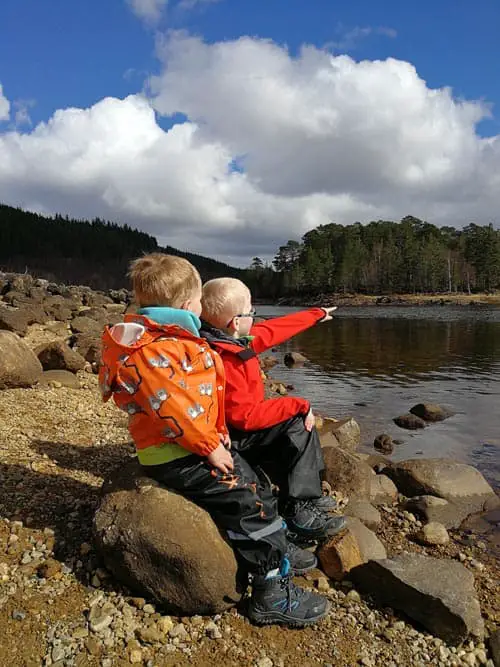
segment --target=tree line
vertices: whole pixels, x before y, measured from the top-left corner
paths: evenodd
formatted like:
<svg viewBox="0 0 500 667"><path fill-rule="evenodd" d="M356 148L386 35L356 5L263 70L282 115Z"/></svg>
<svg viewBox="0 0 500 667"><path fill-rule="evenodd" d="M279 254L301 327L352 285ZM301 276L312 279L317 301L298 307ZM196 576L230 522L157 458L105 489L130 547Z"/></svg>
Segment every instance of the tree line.
<svg viewBox="0 0 500 667"><path fill-rule="evenodd" d="M59 215L49 217L0 204L0 270L18 272L25 272L57 282L89 285L95 289L121 288L128 285L126 274L130 260L148 252L161 251L187 258L197 267L204 280L223 275L238 277L244 272L221 262L170 247L160 247L154 237L127 225L122 225L97 218L91 221L73 219Z"/></svg>
<svg viewBox="0 0 500 667"><path fill-rule="evenodd" d="M306 233L300 241L292 240L280 247L271 265L266 265L256 256L248 270L249 278L258 294L275 298L279 296L310 295L328 292L378 294L477 292L487 292L500 288L500 231L489 225L470 224L462 229L451 227L439 227L408 215L399 222L380 220L364 224L357 223L345 226L334 223L320 226Z"/></svg>

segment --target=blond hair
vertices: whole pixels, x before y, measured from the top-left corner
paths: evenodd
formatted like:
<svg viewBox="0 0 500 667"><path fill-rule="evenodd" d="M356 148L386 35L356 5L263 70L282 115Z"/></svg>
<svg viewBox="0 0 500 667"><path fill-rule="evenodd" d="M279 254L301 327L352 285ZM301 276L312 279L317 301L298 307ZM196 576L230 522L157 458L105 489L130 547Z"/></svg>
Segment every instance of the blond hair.
<svg viewBox="0 0 500 667"><path fill-rule="evenodd" d="M218 278L208 281L203 285L202 296L202 318L211 324L220 328L226 328L231 319L243 312L251 295L249 288L240 280L232 278Z"/></svg>
<svg viewBox="0 0 500 667"><path fill-rule="evenodd" d="M151 253L132 261L129 268L129 275L131 279L136 303L138 307L153 306L161 306L180 307L201 289L201 278L195 267L188 261L181 257L159 253Z"/></svg>

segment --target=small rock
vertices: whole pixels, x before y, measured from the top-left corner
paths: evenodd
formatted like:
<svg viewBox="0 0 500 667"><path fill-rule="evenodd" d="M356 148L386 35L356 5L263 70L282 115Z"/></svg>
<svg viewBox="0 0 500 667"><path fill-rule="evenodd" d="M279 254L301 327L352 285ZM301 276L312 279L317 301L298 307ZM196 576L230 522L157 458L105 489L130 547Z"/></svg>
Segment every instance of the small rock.
<svg viewBox="0 0 500 667"><path fill-rule="evenodd" d="M391 454L394 449L394 445L393 440L391 436L387 434L381 434L375 438L374 443L374 448L378 451L384 454Z"/></svg>
<svg viewBox="0 0 500 667"><path fill-rule="evenodd" d="M316 587L319 592L328 592L330 589L330 585L327 578L325 577L319 577L316 582Z"/></svg>
<svg viewBox="0 0 500 667"><path fill-rule="evenodd" d="M449 535L444 525L436 522L430 522L424 526L416 535L416 538L422 543L430 545L446 545L449 541Z"/></svg>
<svg viewBox="0 0 500 667"><path fill-rule="evenodd" d="M142 653L143 652L138 649L134 649L130 652L129 659L131 664L138 664L142 662Z"/></svg>
<svg viewBox="0 0 500 667"><path fill-rule="evenodd" d="M158 624L158 630L162 633L167 635L174 626L174 624L171 617L169 616L164 616L159 619L157 626Z"/></svg>
<svg viewBox="0 0 500 667"><path fill-rule="evenodd" d="M151 604L145 604L142 609L145 614L150 615L154 614L155 612L155 607Z"/></svg>
<svg viewBox="0 0 500 667"><path fill-rule="evenodd" d="M354 589L352 589L347 593L346 598L349 600L353 602L361 602L361 597L359 593Z"/></svg>
<svg viewBox="0 0 500 667"><path fill-rule="evenodd" d="M425 428L426 424L424 420L417 416L410 413L401 415L393 419L394 423L401 428L412 430L416 430Z"/></svg>
<svg viewBox="0 0 500 667"><path fill-rule="evenodd" d="M259 659L256 664L256 667L273 667L274 663L271 659L267 657L262 657L264 658Z"/></svg>
<svg viewBox="0 0 500 667"><path fill-rule="evenodd" d="M15 610L12 612L12 616L13 620L21 621L25 619L26 618L26 614L24 611L20 610Z"/></svg>
<svg viewBox="0 0 500 667"><path fill-rule="evenodd" d="M427 422L437 422L442 421L453 415L453 413L445 408L435 404L429 404L421 403L414 406L410 409L410 413Z"/></svg>
<svg viewBox="0 0 500 667"><path fill-rule="evenodd" d="M285 365L290 366L301 364L303 364L309 360L299 352L287 352L284 357L284 361Z"/></svg>
<svg viewBox="0 0 500 667"><path fill-rule="evenodd" d="M220 639L222 636L218 627L212 620L211 622L210 622L206 625L205 630L206 634L212 639Z"/></svg>

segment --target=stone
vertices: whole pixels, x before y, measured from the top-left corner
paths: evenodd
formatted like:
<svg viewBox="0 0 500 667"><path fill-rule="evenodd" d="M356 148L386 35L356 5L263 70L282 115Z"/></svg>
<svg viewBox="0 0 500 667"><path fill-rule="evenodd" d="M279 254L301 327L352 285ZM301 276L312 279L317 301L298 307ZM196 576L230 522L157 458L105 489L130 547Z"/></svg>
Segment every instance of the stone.
<svg viewBox="0 0 500 667"><path fill-rule="evenodd" d="M390 454L393 452L394 446L393 440L391 436L387 434L381 434L375 438L374 443L374 448L378 451L384 454Z"/></svg>
<svg viewBox="0 0 500 667"><path fill-rule="evenodd" d="M436 522L445 526L445 528L458 528L462 521L462 513L458 511L454 504L449 502L445 499L427 495L410 497L401 508L420 517L427 522Z"/></svg>
<svg viewBox="0 0 500 667"><path fill-rule="evenodd" d="M370 489L369 498L371 503L376 506L393 504L398 498L398 489L391 479L384 474L377 475L372 475L370 481Z"/></svg>
<svg viewBox="0 0 500 667"><path fill-rule="evenodd" d="M361 440L361 434L359 425L352 417L348 417L341 420L335 421L332 423L330 431L335 437L341 447L345 449L354 451L359 445Z"/></svg>
<svg viewBox="0 0 500 667"><path fill-rule="evenodd" d="M28 315L24 310L18 309L13 309L5 307L0 307L0 330L12 331L22 337L26 335L28 329L29 321Z"/></svg>
<svg viewBox="0 0 500 667"><path fill-rule="evenodd" d="M102 332L103 326L102 322L96 320L91 318L84 315L79 315L71 320L70 324L71 328L74 333L99 335Z"/></svg>
<svg viewBox="0 0 500 667"><path fill-rule="evenodd" d="M333 433L329 432L323 432L319 434L320 444L322 448L327 447L338 447L339 445L338 441L335 437Z"/></svg>
<svg viewBox="0 0 500 667"><path fill-rule="evenodd" d="M500 506L500 500L491 487L480 472L472 466L447 459L426 459L412 459L395 463L385 471L392 479L401 493L408 497L427 495L436 496L444 499L453 504L456 511L456 520L462 520L471 514L484 511L486 502Z"/></svg>
<svg viewBox="0 0 500 667"><path fill-rule="evenodd" d="M85 359L77 352L71 349L67 343L63 341L55 341L39 347L35 351L45 371L50 370L65 370L75 373L85 367Z"/></svg>
<svg viewBox="0 0 500 667"><path fill-rule="evenodd" d="M294 351L286 353L284 357L284 361L285 365L290 366L298 365L303 364L309 360L299 352Z"/></svg>
<svg viewBox="0 0 500 667"><path fill-rule="evenodd" d="M421 530L415 535L416 539L424 544L431 545L444 545L448 543L450 538L448 532L443 524L436 522L430 522L423 526Z"/></svg>
<svg viewBox="0 0 500 667"><path fill-rule="evenodd" d="M82 334L75 334L71 339L71 344L74 350L80 354L88 363L99 363L101 351L101 339L99 334L95 333L91 334L84 333Z"/></svg>
<svg viewBox="0 0 500 667"><path fill-rule="evenodd" d="M381 525L381 517L380 513L371 503L366 500L357 498L354 498L349 501L343 512L347 516L355 517L361 521L365 526L371 530L375 530Z"/></svg>
<svg viewBox="0 0 500 667"><path fill-rule="evenodd" d="M491 633L489 640L489 646L494 666L496 667L500 667L500 629L497 629Z"/></svg>
<svg viewBox="0 0 500 667"><path fill-rule="evenodd" d="M373 560L351 571L350 578L362 589L374 596L379 603L401 610L424 626L433 634L449 644L458 644L471 635L480 638L484 637L484 626L474 585L474 577L464 566L455 561L430 557L414 553L404 553L391 558L377 561Z"/></svg>
<svg viewBox="0 0 500 667"><path fill-rule="evenodd" d="M417 416L410 413L401 415L393 419L394 423L401 428L409 430L416 430L425 428L426 424L424 420Z"/></svg>
<svg viewBox="0 0 500 667"><path fill-rule="evenodd" d="M375 534L364 525L359 519L352 517L347 517L347 531L343 534L334 537L319 547L318 556L322 570L329 577L336 580L341 580L353 569L373 559L383 559L387 557L385 547Z"/></svg>
<svg viewBox="0 0 500 667"><path fill-rule="evenodd" d="M369 498L370 492L371 479L374 475L372 469L362 460L352 452L347 451L339 447L324 447L322 450L324 459L325 469L323 473L323 479L328 482L335 491L339 491L351 497Z"/></svg>
<svg viewBox="0 0 500 667"><path fill-rule="evenodd" d="M48 316L57 321L66 322L72 318L73 314L77 309L77 304L72 300L59 295L54 295L46 298L42 303L44 309Z"/></svg>
<svg viewBox="0 0 500 667"><path fill-rule="evenodd" d="M42 373L40 380L40 384L44 384L56 388L66 387L72 389L80 389L80 382L77 376L66 370L50 370Z"/></svg>
<svg viewBox="0 0 500 667"><path fill-rule="evenodd" d="M224 539L207 512L178 494L160 486L154 480L144 477L137 462L133 460L113 473L103 484L103 497L95 516L93 526L96 544L107 567L116 578L138 594L154 600L167 612L175 615L212 614L224 611L239 601L240 595L237 584L237 563L232 548Z"/></svg>
<svg viewBox="0 0 500 667"><path fill-rule="evenodd" d="M429 404L421 403L414 406L410 409L410 413L427 422L439 422L444 420L453 415L453 413L447 409L435 404Z"/></svg>
<svg viewBox="0 0 500 667"><path fill-rule="evenodd" d="M5 331L0 331L0 357L2 361L0 365L0 390L16 388L30 387L37 383L41 376L42 372L42 367L38 359L31 349L13 332Z"/></svg>
<svg viewBox="0 0 500 667"><path fill-rule="evenodd" d="M274 357L267 355L269 356L260 357L259 361L260 363L260 368L265 371L270 369L273 368L277 363L278 365L278 360Z"/></svg>

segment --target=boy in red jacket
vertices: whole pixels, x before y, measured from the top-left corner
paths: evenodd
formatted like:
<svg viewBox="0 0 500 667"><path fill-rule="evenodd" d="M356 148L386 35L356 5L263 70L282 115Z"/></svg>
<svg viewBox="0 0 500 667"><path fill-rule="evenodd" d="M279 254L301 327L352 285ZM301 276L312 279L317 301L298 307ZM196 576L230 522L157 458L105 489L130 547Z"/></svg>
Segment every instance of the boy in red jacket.
<svg viewBox="0 0 500 667"><path fill-rule="evenodd" d="M244 283L231 277L210 280L203 286L201 334L220 355L224 364L226 379L225 412L234 450L238 451L252 466L263 465L279 484L282 513L288 525L290 539L315 540L345 529L345 517L330 515L328 511L335 508L335 500L322 495L320 474L324 467L320 444L310 403L305 398L285 397L266 399L258 355L266 350L282 343L319 322L330 320L333 308L313 308L255 324L250 291Z"/></svg>

